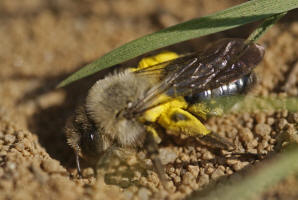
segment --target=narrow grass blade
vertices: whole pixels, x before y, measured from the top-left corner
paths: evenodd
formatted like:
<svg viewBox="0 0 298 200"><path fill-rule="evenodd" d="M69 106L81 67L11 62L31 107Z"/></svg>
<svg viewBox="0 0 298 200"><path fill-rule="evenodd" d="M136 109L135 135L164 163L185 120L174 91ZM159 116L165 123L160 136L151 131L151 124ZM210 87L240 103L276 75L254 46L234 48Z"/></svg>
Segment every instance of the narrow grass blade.
<svg viewBox="0 0 298 200"><path fill-rule="evenodd" d="M273 15L273 16L266 19L265 20L263 23L250 34L246 41L246 43L250 43L256 41L272 26L276 23L283 17L288 13L286 12L284 12L279 14Z"/></svg>
<svg viewBox="0 0 298 200"><path fill-rule="evenodd" d="M222 31L246 24L255 21L263 19L298 7L298 0L253 0L208 16L195 19L179 24L145 36L125 44L122 46L113 50L105 55L84 67L67 78L58 85L59 88L72 82L95 73L103 69L123 62L148 52L183 41L218 32Z"/></svg>

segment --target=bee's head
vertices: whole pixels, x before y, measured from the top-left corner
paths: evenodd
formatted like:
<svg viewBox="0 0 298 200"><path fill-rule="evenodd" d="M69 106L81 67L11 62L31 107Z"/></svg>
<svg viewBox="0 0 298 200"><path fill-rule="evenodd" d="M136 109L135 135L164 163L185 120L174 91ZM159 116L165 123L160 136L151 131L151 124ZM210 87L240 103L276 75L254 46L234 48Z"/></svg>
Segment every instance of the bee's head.
<svg viewBox="0 0 298 200"><path fill-rule="evenodd" d="M86 110L83 106L78 107L74 116L68 121L66 129L67 142L74 150L77 157L79 156L84 158L92 162L98 160L106 148L107 149L109 146L109 142L102 137L101 130L97 127L96 127L92 121L88 116Z"/></svg>

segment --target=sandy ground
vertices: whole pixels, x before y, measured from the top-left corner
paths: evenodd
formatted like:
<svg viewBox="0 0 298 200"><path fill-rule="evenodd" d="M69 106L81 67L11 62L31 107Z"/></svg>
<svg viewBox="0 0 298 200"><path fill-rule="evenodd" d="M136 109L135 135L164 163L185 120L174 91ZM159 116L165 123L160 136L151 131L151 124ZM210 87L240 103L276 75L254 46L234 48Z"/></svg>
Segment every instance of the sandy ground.
<svg viewBox="0 0 298 200"><path fill-rule="evenodd" d="M161 158L166 165L167 175L170 179L170 192L165 191L161 186L156 174L152 169L152 165L142 152L138 153L137 158L133 156L124 161L112 158L108 166L98 170L99 175L96 180L88 163L83 163L83 179L78 179L72 150L66 144L63 128L68 117L72 114L77 103L83 98L94 81L103 76L103 72L58 90L54 87L69 74L118 46L143 35L192 18L206 15L242 2L240 1L226 1L222 2L205 0L200 1L192 0L175 1L171 0L154 1L148 0L119 0L115 1L69 0L1 0L0 5L0 158L0 199L152 199L181 199L191 194L194 190L203 188L211 182L240 170L244 167L255 163L255 159L248 158L243 160L227 158L193 139L169 138L160 145ZM266 96L279 95L297 96L298 56L298 17L297 10L292 12L277 25L272 28L259 42L267 48L264 60L256 70L260 82L251 94ZM262 113L241 113L209 119L206 125L232 142L242 151L260 154L266 154L275 150L277 138L281 132L297 134L298 113L291 113L285 110ZM199 49L208 41L226 37L245 37L253 27L247 26L199 40L192 40L170 48L181 52L187 52ZM258 198L263 199L298 199L297 176L291 176Z"/></svg>

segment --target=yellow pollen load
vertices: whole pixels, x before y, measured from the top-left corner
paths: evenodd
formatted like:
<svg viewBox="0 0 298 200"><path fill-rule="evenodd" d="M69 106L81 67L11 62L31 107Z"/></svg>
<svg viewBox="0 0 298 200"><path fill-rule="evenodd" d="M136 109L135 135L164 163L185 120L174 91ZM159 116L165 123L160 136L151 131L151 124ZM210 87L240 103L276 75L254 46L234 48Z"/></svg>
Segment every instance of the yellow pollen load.
<svg viewBox="0 0 298 200"><path fill-rule="evenodd" d="M165 128L168 134L179 135L179 133L182 133L191 136L206 135L210 133L210 131L193 115L187 111L180 108L171 108L166 112L162 113L158 120L158 124Z"/></svg>
<svg viewBox="0 0 298 200"><path fill-rule="evenodd" d="M153 105L158 105L150 109L145 112L142 117L143 121L152 122L156 122L161 115L163 113L167 113L170 109L177 108L186 109L188 105L187 104L183 97L173 98L168 96L164 94L162 94L154 101Z"/></svg>
<svg viewBox="0 0 298 200"><path fill-rule="evenodd" d="M194 104L190 106L189 106L188 110L192 113L193 113L197 116L205 120L207 119L207 115L210 111L210 109L203 103L198 103Z"/></svg>
<svg viewBox="0 0 298 200"><path fill-rule="evenodd" d="M153 107L145 112L139 120L142 122L156 123L165 129L168 134L178 135L182 133L186 134L190 136L196 136L209 134L210 132L199 120L196 116L206 119L206 116L209 111L203 104L197 104L190 106L188 104L183 97L177 97L173 98L165 94L162 94L151 103ZM163 52L154 56L143 58L139 63L137 68L133 68L132 71L146 70L147 66L149 70L154 70L154 66L157 69L161 69L167 65L167 63L159 65L158 64L180 57L175 52L168 52ZM153 126L147 125L147 131L151 133L158 142L161 142L157 132Z"/></svg>
<svg viewBox="0 0 298 200"><path fill-rule="evenodd" d="M159 102L165 102L145 112L142 117L142 121L150 122L152 123L156 122L165 129L166 129L167 133L175 135L179 135L179 133L183 133L190 136L205 135L211 132L198 120L199 119L188 111L188 105L186 101L185 101L183 97L172 98L166 95L161 95L157 100ZM206 114L204 110L197 111L197 115L206 118Z"/></svg>
<svg viewBox="0 0 298 200"><path fill-rule="evenodd" d="M138 67L137 69L140 70L150 66L153 66L158 64L161 63L175 59L179 57L179 55L174 52L166 51L161 53L160 53L154 56L144 58L139 62ZM164 66L162 65L158 65L158 68L161 68L165 66L167 65L165 64Z"/></svg>

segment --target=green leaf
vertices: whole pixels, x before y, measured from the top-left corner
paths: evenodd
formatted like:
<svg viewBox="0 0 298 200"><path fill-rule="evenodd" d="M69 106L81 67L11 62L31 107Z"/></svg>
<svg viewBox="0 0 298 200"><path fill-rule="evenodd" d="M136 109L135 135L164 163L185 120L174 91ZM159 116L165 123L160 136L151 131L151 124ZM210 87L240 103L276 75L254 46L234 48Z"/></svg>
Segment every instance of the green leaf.
<svg viewBox="0 0 298 200"><path fill-rule="evenodd" d="M234 7L221 11L211 15L191 20L162 30L145 36L125 44L115 49L71 75L59 84L58 87L61 87L87 76L91 75L103 69L123 62L148 52L183 41L218 32L233 28L239 26L275 15L298 7L298 0L253 0Z"/></svg>

